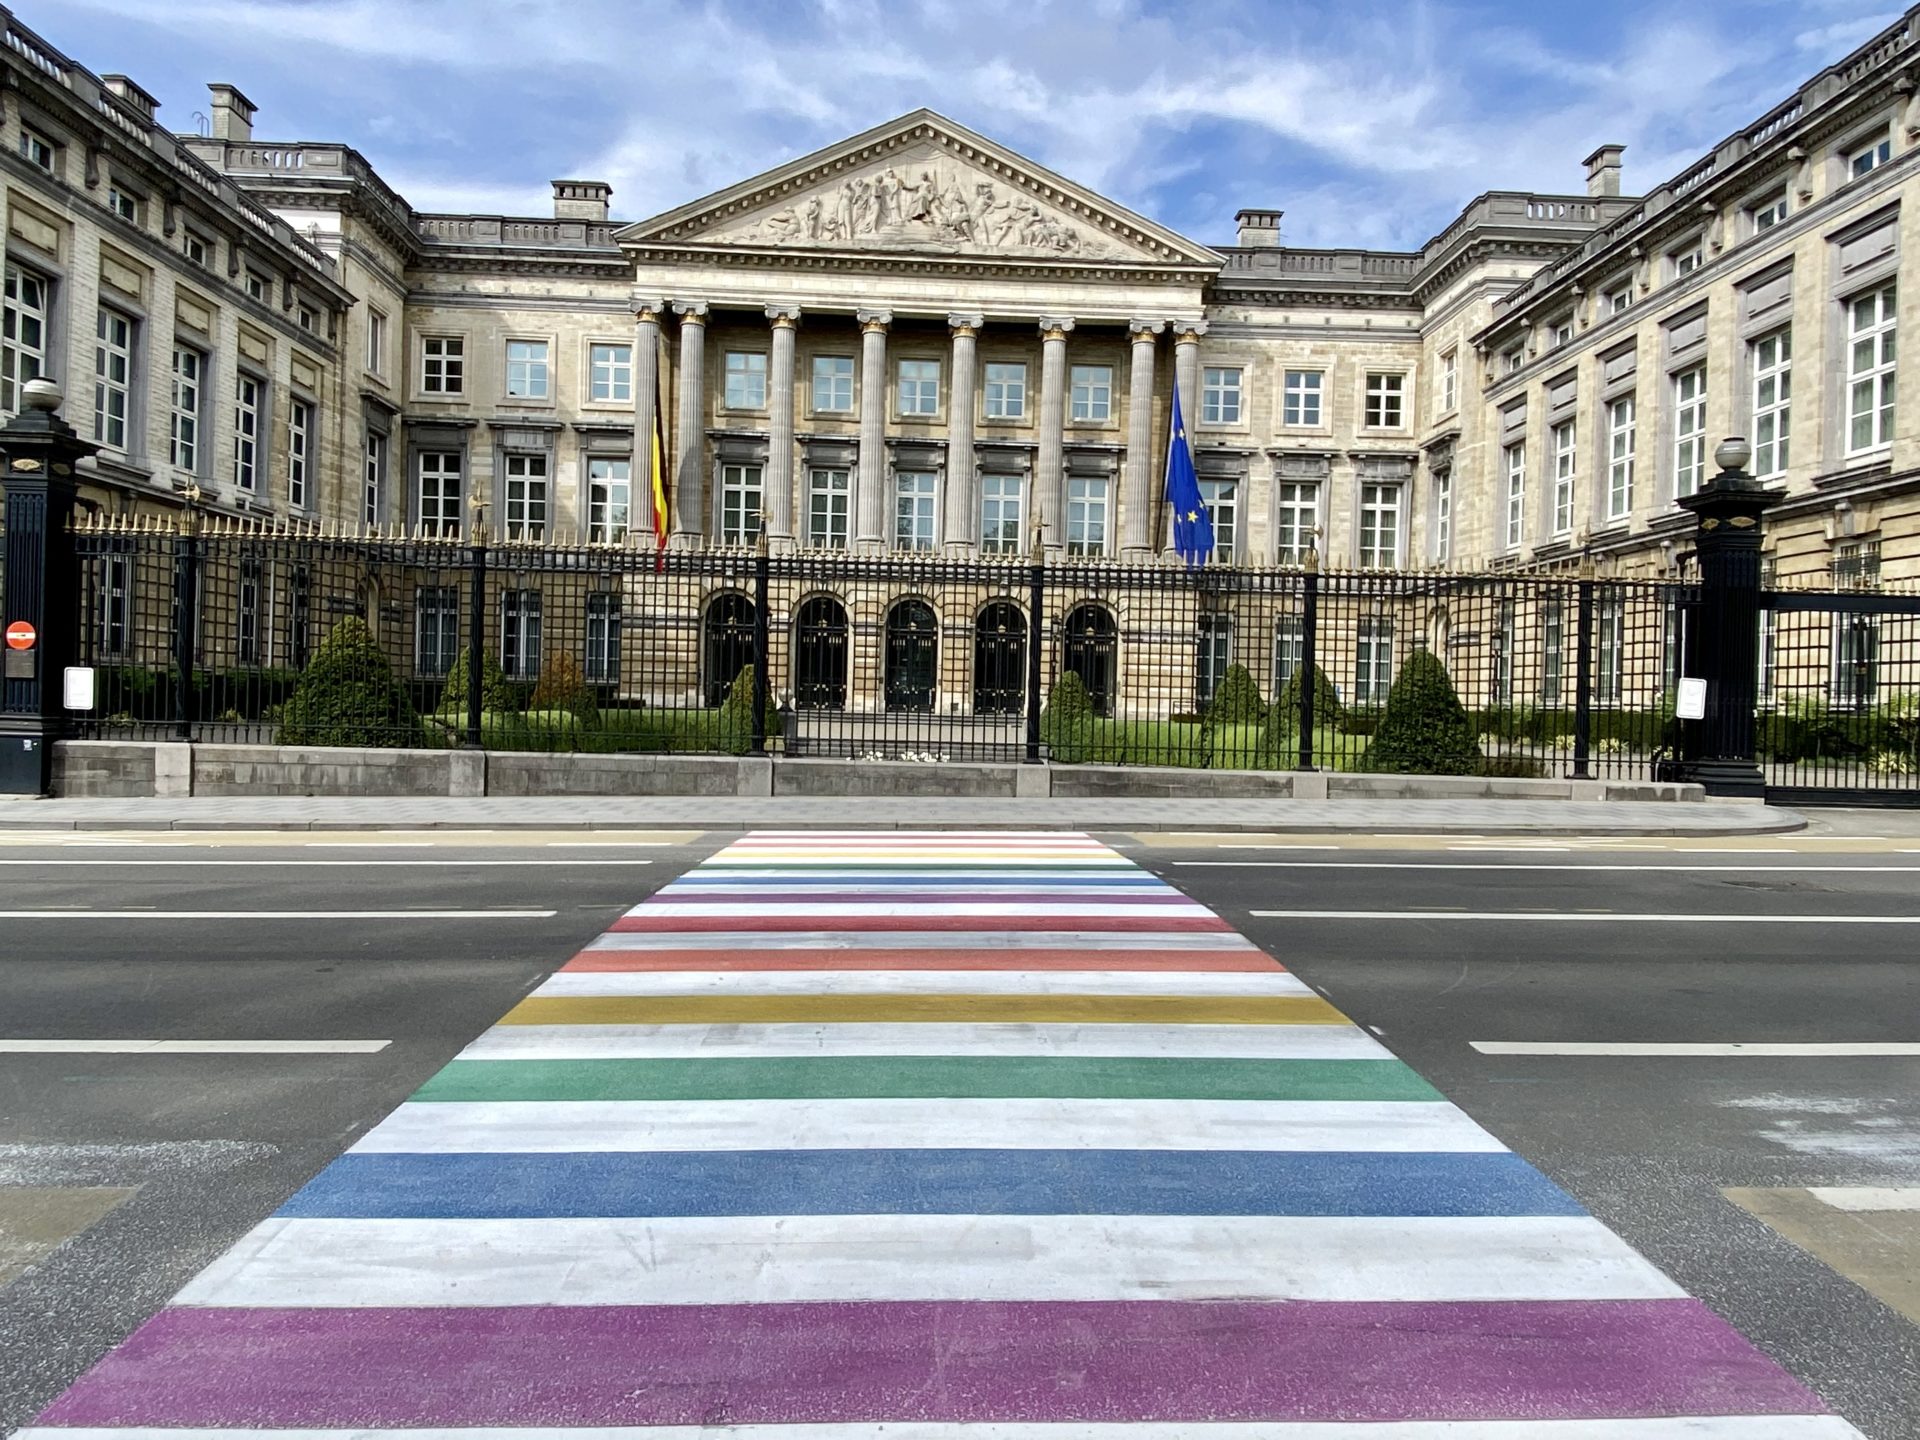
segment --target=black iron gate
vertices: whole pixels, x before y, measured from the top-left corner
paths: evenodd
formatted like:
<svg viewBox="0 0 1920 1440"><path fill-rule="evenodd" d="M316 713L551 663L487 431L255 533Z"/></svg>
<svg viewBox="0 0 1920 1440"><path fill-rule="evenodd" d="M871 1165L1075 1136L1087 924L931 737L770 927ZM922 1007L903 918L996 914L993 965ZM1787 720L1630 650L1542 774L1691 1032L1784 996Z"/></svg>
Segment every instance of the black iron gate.
<svg viewBox="0 0 1920 1440"><path fill-rule="evenodd" d="M890 712L925 712L932 711L937 678L938 630L933 608L922 600L911 598L897 602L888 612L885 630L885 707Z"/></svg>
<svg viewBox="0 0 1920 1440"><path fill-rule="evenodd" d="M973 708L976 715L1018 715L1025 711L1027 625L1021 609L1011 601L1001 600L984 605L976 618Z"/></svg>

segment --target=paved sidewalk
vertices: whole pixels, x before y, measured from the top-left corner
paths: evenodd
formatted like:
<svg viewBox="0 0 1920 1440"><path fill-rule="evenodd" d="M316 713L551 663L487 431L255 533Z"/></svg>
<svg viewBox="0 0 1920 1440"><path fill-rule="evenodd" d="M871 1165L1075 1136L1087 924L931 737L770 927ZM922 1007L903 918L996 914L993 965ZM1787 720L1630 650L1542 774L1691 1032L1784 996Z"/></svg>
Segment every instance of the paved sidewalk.
<svg viewBox="0 0 1920 1440"><path fill-rule="evenodd" d="M1794 831L1806 826L1798 812L1749 804L1666 802L1582 802L1511 800L1346 801L1115 799L688 797L503 798L285 797L0 800L0 830L164 830L571 829L692 828L704 830L961 828L1211 832L1730 835Z"/></svg>

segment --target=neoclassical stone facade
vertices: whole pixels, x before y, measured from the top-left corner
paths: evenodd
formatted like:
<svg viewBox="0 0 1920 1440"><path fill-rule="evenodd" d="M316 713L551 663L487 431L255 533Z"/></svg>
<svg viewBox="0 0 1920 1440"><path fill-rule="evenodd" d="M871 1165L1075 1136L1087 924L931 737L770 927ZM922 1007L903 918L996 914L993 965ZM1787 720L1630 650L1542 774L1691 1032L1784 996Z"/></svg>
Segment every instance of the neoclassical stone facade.
<svg viewBox="0 0 1920 1440"><path fill-rule="evenodd" d="M1584 194L1484 193L1418 252L1304 249L1283 244L1278 210L1243 210L1233 245L1194 242L927 110L914 113L643 222L613 222L604 183L556 180L551 218L419 213L349 146L255 139L253 105L233 86L213 86L210 135L171 134L132 79L93 74L7 15L0 131L6 243L5 394L33 373L62 383L70 420L104 446L88 477L96 504L129 512L179 506L454 534L477 517L504 536L619 540L645 484L634 463L658 414L670 459L674 545L893 550L1160 560L1168 537L1160 484L1176 386L1226 560L1378 567L1558 564L1589 556L1617 575L1673 573L1690 519L1674 502L1703 479L1722 434L1753 435L1763 475L1787 489L1769 544L1781 576L1920 575L1920 368L1900 360L1897 335L1920 324L1920 286L1904 275L1920 245L1920 8L1644 196L1622 194L1619 146L1589 156Z"/></svg>

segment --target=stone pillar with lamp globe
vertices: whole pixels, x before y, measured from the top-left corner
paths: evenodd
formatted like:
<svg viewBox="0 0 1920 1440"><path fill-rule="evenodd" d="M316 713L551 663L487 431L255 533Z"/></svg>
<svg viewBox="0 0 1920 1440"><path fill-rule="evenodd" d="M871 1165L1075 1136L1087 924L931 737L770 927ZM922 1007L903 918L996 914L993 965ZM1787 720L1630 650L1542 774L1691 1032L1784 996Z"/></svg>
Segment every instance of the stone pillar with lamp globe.
<svg viewBox="0 0 1920 1440"><path fill-rule="evenodd" d="M1704 716L1683 723L1682 758L1674 770L1678 779L1702 784L1712 795L1763 797L1766 785L1755 754L1761 591L1761 516L1784 497L1782 492L1765 488L1745 470L1753 451L1744 436L1723 439L1713 455L1721 471L1702 489L1677 501L1697 516L1696 546L1701 592L1685 648L1685 675L1705 680Z"/></svg>
<svg viewBox="0 0 1920 1440"><path fill-rule="evenodd" d="M76 500L75 463L98 448L80 438L58 413L63 393L50 381L35 378L22 386L20 411L0 429L0 487L4 487L4 594L0 596L0 624L5 626L5 648L0 650L0 794L49 794L52 787L52 742L66 731L63 676L76 657L80 620L76 598L80 590L69 526Z"/></svg>

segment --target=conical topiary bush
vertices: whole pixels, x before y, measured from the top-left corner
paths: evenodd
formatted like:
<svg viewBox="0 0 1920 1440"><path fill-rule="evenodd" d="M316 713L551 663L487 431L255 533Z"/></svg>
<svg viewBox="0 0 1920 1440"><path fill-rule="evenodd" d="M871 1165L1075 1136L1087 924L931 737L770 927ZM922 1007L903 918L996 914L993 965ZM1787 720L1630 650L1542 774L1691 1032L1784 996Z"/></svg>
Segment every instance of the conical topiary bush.
<svg viewBox="0 0 1920 1440"><path fill-rule="evenodd" d="M1475 728L1456 693L1443 662L1429 650L1418 649L1411 655L1391 687L1380 723L1365 756L1365 769L1376 772L1451 775L1475 774L1482 764Z"/></svg>
<svg viewBox="0 0 1920 1440"><path fill-rule="evenodd" d="M314 653L283 708L277 739L284 744L338 746L404 747L420 743L419 722L408 697L365 621L356 615L340 619Z"/></svg>

